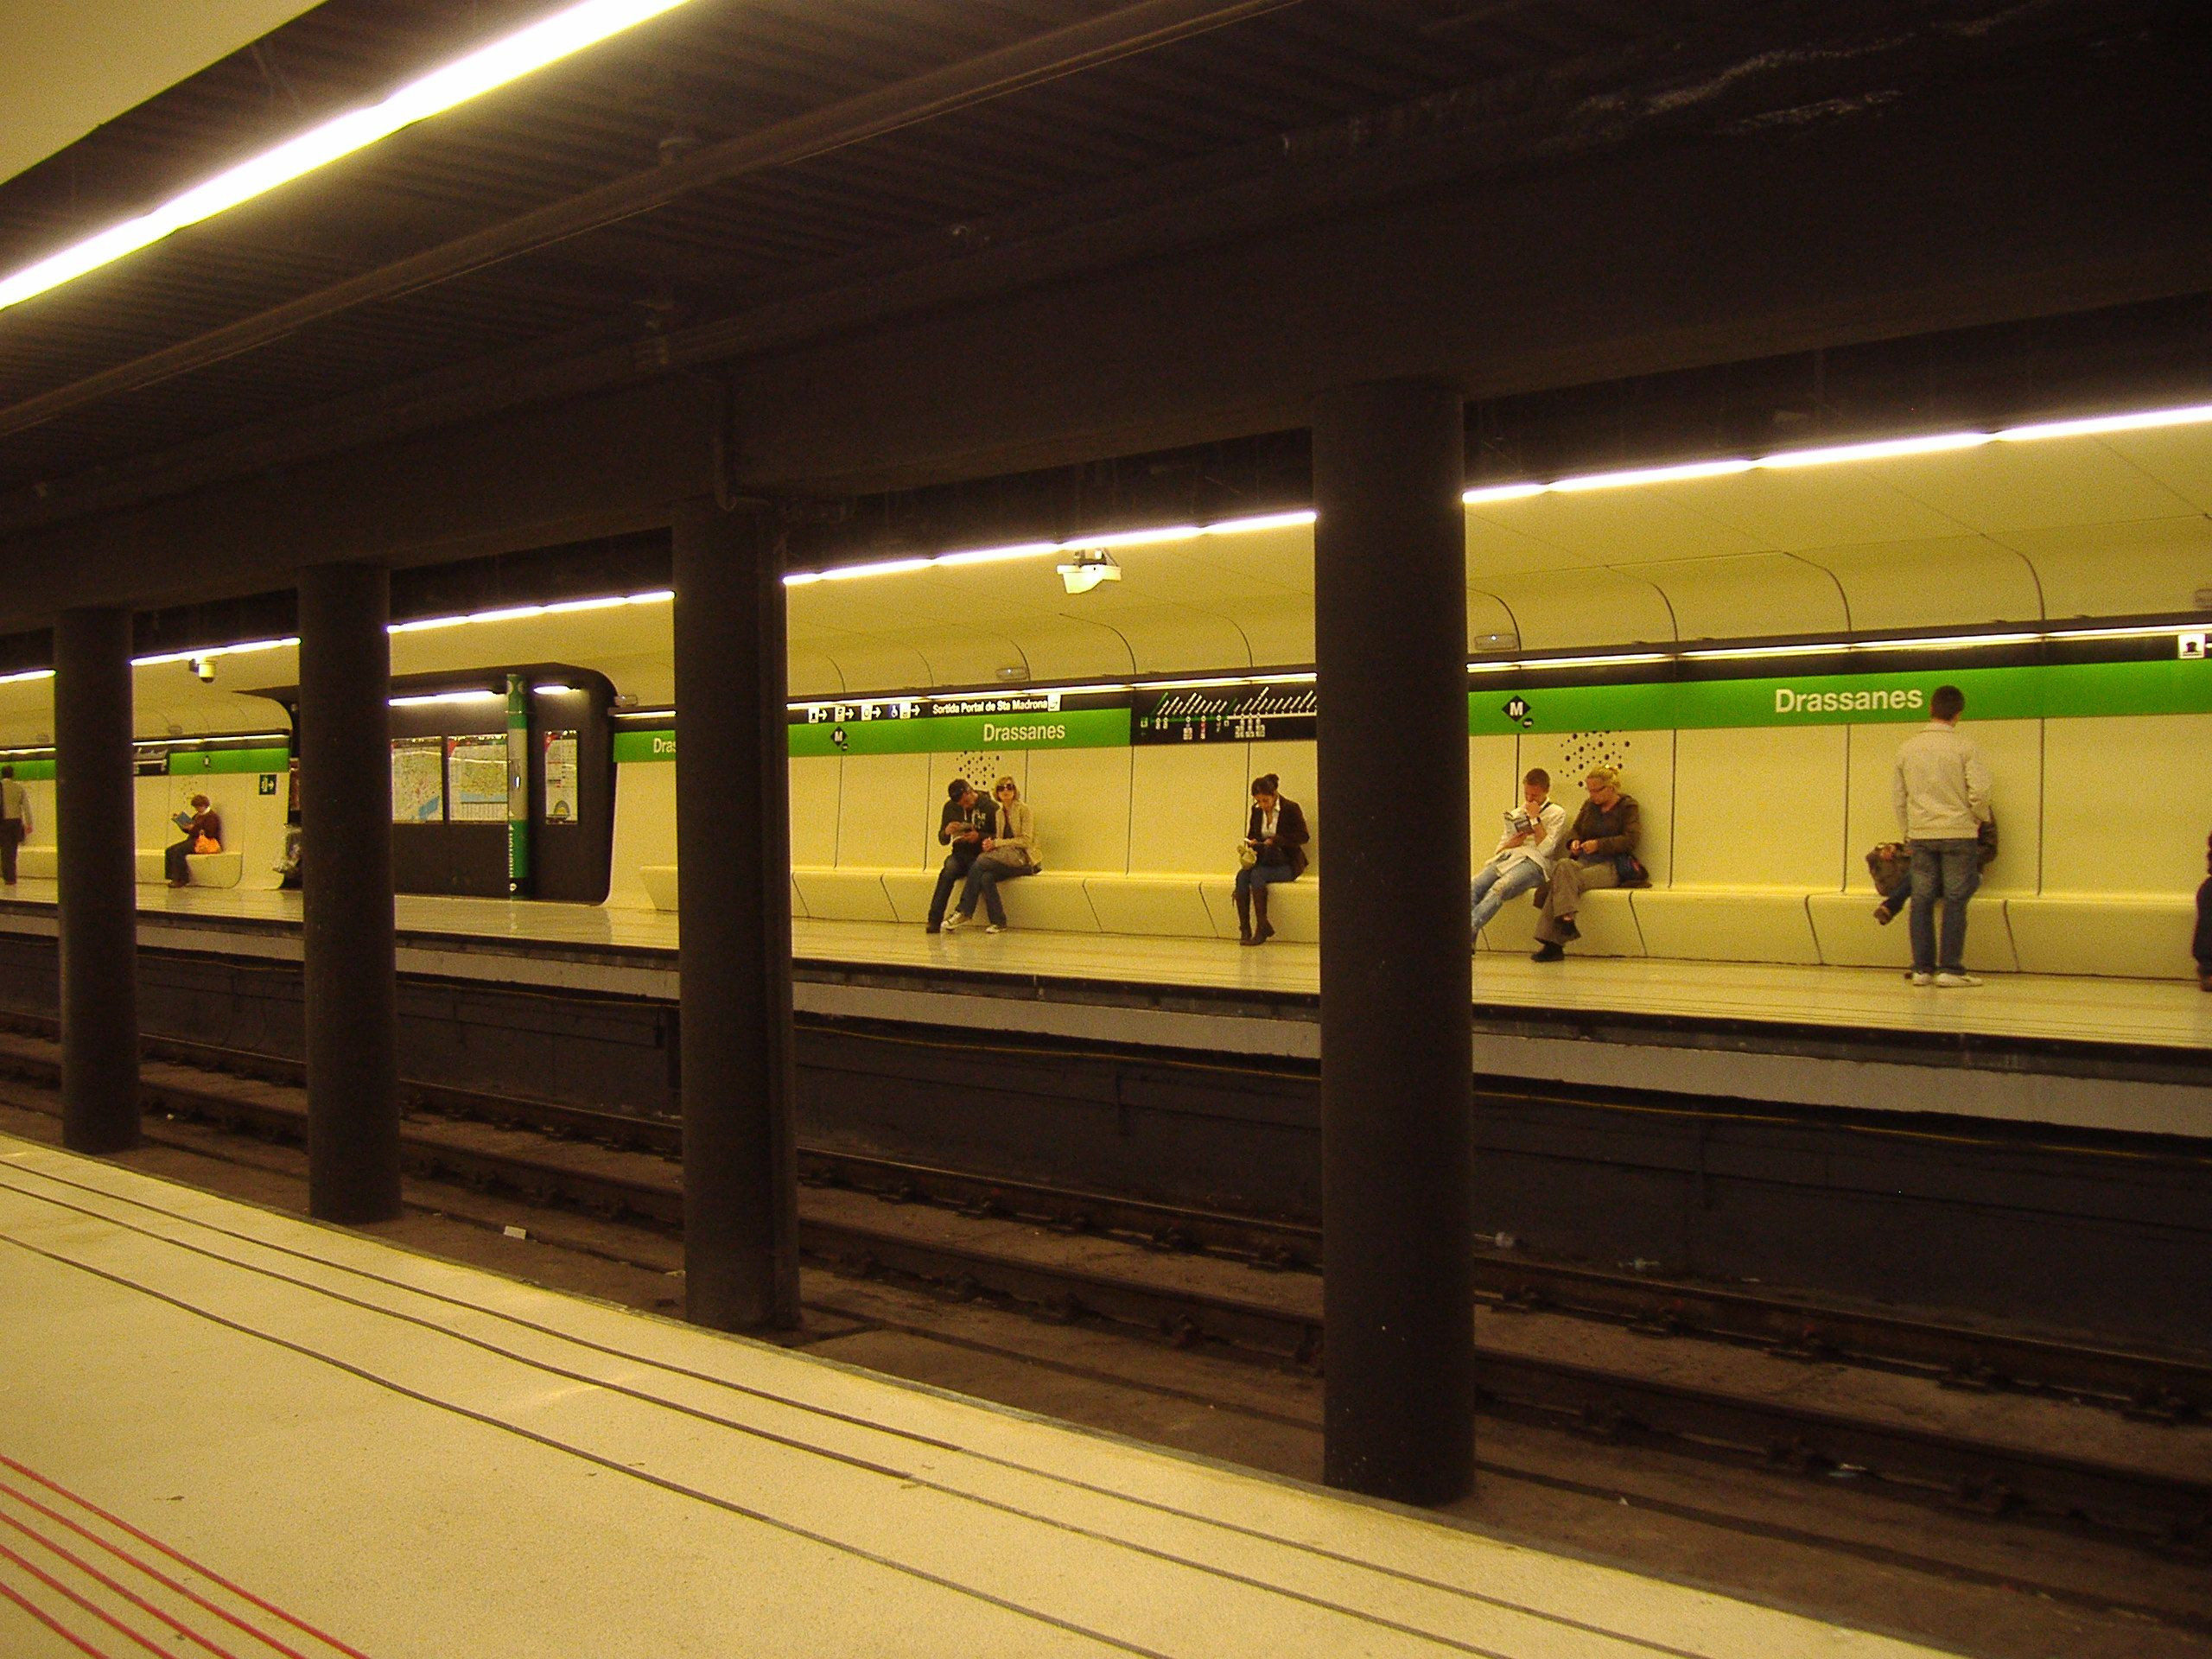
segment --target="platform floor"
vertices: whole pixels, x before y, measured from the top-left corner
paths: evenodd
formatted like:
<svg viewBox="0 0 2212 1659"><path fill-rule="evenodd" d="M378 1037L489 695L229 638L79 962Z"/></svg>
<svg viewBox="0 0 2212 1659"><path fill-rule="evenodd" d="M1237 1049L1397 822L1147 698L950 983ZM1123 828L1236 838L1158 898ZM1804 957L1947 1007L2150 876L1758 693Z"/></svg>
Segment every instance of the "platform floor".
<svg viewBox="0 0 2212 1659"><path fill-rule="evenodd" d="M1932 1650L1504 1542L1414 1515L1123 1442L816 1359L537 1288L0 1135L0 1650L17 1659L151 1651L369 1656L1073 1654L1231 1656L1486 1654L1499 1659L1761 1659L1786 1653L1894 1659Z"/></svg>
<svg viewBox="0 0 2212 1659"><path fill-rule="evenodd" d="M1991 974L1978 989L1948 991L1913 988L1889 969L1575 957L1551 965L1485 952L1474 957L1476 1001L1498 1009L1582 1011L1694 1020L1725 1020L2182 1049L2212 1049L2212 998L2190 980L2152 981ZM793 931L799 959L846 965L994 971L1052 979L1307 995L1319 990L1317 948L1279 942L1252 950L1225 942L1023 931L927 936L919 927L798 919ZM677 946L677 918L659 911L473 898L401 895L397 915L402 933L670 953ZM298 924L298 893L141 887L140 911L175 916ZM24 880L10 895L27 903L51 904L54 883Z"/></svg>

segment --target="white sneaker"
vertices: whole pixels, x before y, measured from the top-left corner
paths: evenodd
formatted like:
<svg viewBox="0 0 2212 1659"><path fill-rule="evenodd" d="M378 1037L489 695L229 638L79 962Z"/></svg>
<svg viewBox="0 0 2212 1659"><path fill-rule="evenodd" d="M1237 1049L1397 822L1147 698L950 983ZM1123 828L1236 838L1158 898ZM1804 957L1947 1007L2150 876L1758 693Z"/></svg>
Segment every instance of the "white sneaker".
<svg viewBox="0 0 2212 1659"><path fill-rule="evenodd" d="M1984 982L1980 978L1961 972L1946 971L1936 974L1933 982L1937 988L1971 988L1981 986Z"/></svg>
<svg viewBox="0 0 2212 1659"><path fill-rule="evenodd" d="M1007 931L1006 925L999 924L988 924L985 929L985 932L989 935L996 935Z"/></svg>
<svg viewBox="0 0 2212 1659"><path fill-rule="evenodd" d="M1913 970L1908 970L1904 976L1911 983L1917 987L1926 987L1936 983L1933 973Z"/></svg>
<svg viewBox="0 0 2212 1659"><path fill-rule="evenodd" d="M949 915L945 918L942 925L942 931L946 933L953 932L969 925L969 919L956 912Z"/></svg>

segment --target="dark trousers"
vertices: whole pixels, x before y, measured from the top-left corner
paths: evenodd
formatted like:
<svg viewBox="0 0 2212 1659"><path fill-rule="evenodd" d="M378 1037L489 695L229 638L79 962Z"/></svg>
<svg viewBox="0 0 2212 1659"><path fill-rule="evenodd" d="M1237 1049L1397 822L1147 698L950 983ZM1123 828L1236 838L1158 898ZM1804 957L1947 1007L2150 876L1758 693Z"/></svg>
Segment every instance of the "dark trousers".
<svg viewBox="0 0 2212 1659"><path fill-rule="evenodd" d="M1980 883L1980 841L1971 838L1916 840L1911 843L1912 883L1909 925L1915 971L1961 972L1968 901ZM1938 948L1935 909L1939 897L1942 903L1940 953Z"/></svg>
<svg viewBox="0 0 2212 1659"><path fill-rule="evenodd" d="M0 819L0 881L7 885L16 885L17 879L17 852L24 838L23 823L18 818Z"/></svg>
<svg viewBox="0 0 2212 1659"><path fill-rule="evenodd" d="M2200 886L2196 896L2196 920L2193 944L2193 953L2201 976L2212 979L2212 877ZM10 855L10 880L12 879L12 852Z"/></svg>
<svg viewBox="0 0 2212 1659"><path fill-rule="evenodd" d="M188 837L166 849L165 860L168 880L174 885L187 882L189 878L189 868L187 860L194 844L194 838Z"/></svg>
<svg viewBox="0 0 2212 1659"><path fill-rule="evenodd" d="M962 881L973 864L976 854L972 845L955 849L942 863L927 915L927 926L935 931L941 927L954 887Z"/></svg>

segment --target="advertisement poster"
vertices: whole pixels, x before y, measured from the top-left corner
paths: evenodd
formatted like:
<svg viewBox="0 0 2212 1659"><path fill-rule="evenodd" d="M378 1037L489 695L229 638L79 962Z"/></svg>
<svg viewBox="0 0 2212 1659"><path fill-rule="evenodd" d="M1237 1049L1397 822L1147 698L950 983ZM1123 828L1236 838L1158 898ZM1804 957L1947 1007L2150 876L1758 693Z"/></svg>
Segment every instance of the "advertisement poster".
<svg viewBox="0 0 2212 1659"><path fill-rule="evenodd" d="M574 730L546 732L543 735L544 819L551 823L575 822L580 810L578 789L578 734Z"/></svg>
<svg viewBox="0 0 2212 1659"><path fill-rule="evenodd" d="M435 737L393 740L391 747L392 818L395 823L442 823L445 814L444 740Z"/></svg>

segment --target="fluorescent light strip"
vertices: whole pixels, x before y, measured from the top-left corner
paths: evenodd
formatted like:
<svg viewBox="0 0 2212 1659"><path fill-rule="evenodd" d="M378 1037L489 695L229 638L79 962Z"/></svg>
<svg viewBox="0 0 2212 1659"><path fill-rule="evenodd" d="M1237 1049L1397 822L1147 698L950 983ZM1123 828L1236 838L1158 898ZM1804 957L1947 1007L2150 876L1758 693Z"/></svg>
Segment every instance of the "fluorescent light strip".
<svg viewBox="0 0 2212 1659"><path fill-rule="evenodd" d="M0 311L16 305L342 158L407 127L493 90L683 3L685 0L583 0L410 82L379 102L331 119L199 184L136 218L124 220L0 280Z"/></svg>
<svg viewBox="0 0 2212 1659"><path fill-rule="evenodd" d="M144 668L168 664L209 660L232 655L248 654L297 646L300 642L297 636L242 642L222 645L172 652L132 658L133 668Z"/></svg>
<svg viewBox="0 0 2212 1659"><path fill-rule="evenodd" d="M1756 470L1783 470L1964 450L1992 444L2145 430L2212 423L2212 403L2160 410L2022 425L1994 430L1929 435L1779 452L1752 458L1713 460L1571 476L1548 482L1521 481L1481 486L1463 492L1463 505L1478 506L1542 496L1735 475Z"/></svg>
<svg viewBox="0 0 2212 1659"><path fill-rule="evenodd" d="M415 619L389 625L386 632L395 635L439 630L464 625L523 620L546 616L569 614L622 607L627 606L663 604L673 601L673 591L665 589L504 607L474 613Z"/></svg>
<svg viewBox="0 0 2212 1659"><path fill-rule="evenodd" d="M52 679L54 676L54 671L51 667L18 671L0 676L0 684L11 684Z"/></svg>
<svg viewBox="0 0 2212 1659"><path fill-rule="evenodd" d="M394 708L480 703L488 702L505 702L505 693L482 690L431 694L418 694L394 696L388 699L389 705Z"/></svg>
<svg viewBox="0 0 2212 1659"><path fill-rule="evenodd" d="M1978 648L2057 641L2082 636L2070 632L2015 632L1967 635L1809 643L1800 645L1689 649L1677 653L1682 660L1719 660L1776 658L1903 650L1930 651ZM2155 631L2177 633L2178 627Z"/></svg>
<svg viewBox="0 0 2212 1659"><path fill-rule="evenodd" d="M1198 524L1182 524L1077 537L1060 541L1043 541L931 555L918 555L815 570L787 572L783 580L788 588L944 568L1046 557L1094 549L1109 549L1169 543L1206 537L1242 534L1309 525L1316 521L1313 510L1301 510Z"/></svg>
<svg viewBox="0 0 2212 1659"><path fill-rule="evenodd" d="M1470 672L1531 671L1591 667L1655 664L1676 660L1675 653L1654 652L1578 656L1569 656L1510 660L1471 660L1467 665Z"/></svg>

